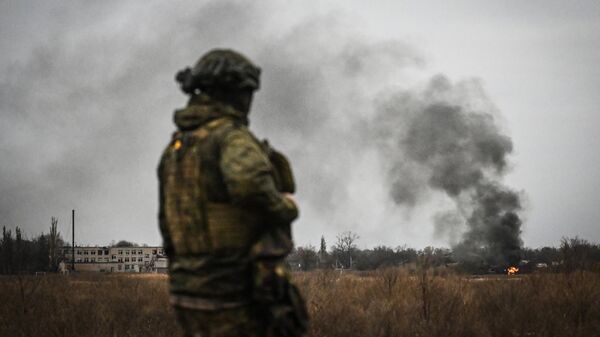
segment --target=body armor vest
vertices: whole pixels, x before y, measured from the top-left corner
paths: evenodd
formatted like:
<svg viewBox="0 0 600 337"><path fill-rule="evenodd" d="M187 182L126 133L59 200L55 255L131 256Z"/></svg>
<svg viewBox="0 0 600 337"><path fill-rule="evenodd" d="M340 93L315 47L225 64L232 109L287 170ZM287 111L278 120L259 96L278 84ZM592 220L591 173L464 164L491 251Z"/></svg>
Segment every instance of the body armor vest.
<svg viewBox="0 0 600 337"><path fill-rule="evenodd" d="M235 126L226 119L222 118L208 123L195 130L175 133L164 162L162 174L164 193L166 227L171 237L175 255L184 256L210 254L246 252L257 239L260 217L254 212L226 203L209 202L202 172L203 168L203 153L209 153L211 144L210 137L215 137L214 132L226 132Z"/></svg>

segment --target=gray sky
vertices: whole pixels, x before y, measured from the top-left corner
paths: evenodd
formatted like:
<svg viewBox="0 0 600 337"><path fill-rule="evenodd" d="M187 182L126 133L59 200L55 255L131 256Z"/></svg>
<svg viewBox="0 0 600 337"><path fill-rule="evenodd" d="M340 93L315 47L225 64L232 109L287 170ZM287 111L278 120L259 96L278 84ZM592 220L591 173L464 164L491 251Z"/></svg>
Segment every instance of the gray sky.
<svg viewBox="0 0 600 337"><path fill-rule="evenodd" d="M391 98L403 93L419 96L433 76L442 74L458 89L453 94L467 96L467 101L494 116L498 129L512 139L513 152L508 155L508 171L502 182L522 195L524 206L523 240L526 246L556 245L562 236L578 236L600 243L600 146L598 106L600 102L600 4L596 1L341 1L270 1L108 1L98 2L50 1L0 1L0 225L20 226L29 237L48 229L51 216L57 216L62 235L70 238L70 209L77 209L77 242L84 244L106 244L119 238L151 244L161 243L156 221L157 198L156 163L173 130L172 112L186 102L173 81L175 71L193 63L203 53L214 47L229 47L242 51L263 68L263 85L256 98L251 117L254 131L290 156L298 179L301 216L294 229L297 244L317 244L322 233L331 244L336 234L347 229L359 233L362 248L379 244L412 246L447 245L449 237L434 235L433 216L454 204L444 193L432 191L412 208L399 205L392 200L386 168L389 161L374 141L382 136L369 133L367 125L382 121L379 108Z"/></svg>

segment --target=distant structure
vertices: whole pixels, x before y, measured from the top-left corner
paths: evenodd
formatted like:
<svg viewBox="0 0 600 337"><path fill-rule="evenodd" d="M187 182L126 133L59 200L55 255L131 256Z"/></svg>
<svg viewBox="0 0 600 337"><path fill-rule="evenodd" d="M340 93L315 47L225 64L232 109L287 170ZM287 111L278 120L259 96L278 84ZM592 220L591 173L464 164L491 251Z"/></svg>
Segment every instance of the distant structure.
<svg viewBox="0 0 600 337"><path fill-rule="evenodd" d="M73 266L76 272L125 272L167 273L168 261L165 255L163 247L116 247L94 246L87 247L63 247L63 252L64 260L60 263L59 268L61 273L66 273L72 270ZM75 255L75 259L72 259L72 254L73 250Z"/></svg>

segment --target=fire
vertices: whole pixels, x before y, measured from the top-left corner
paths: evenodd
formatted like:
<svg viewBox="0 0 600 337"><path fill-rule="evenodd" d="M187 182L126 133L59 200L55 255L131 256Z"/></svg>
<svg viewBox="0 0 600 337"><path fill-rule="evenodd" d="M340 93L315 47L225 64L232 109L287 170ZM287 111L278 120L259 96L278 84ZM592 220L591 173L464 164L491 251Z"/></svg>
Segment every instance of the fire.
<svg viewBox="0 0 600 337"><path fill-rule="evenodd" d="M515 275L519 270L519 268L514 266L510 266L512 267L507 268L507 275Z"/></svg>

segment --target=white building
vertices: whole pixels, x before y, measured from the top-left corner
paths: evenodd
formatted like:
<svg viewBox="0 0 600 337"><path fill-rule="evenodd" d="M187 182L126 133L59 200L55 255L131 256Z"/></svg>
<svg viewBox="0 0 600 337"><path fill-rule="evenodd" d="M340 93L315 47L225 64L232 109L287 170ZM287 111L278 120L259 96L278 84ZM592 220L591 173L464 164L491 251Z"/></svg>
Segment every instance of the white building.
<svg viewBox="0 0 600 337"><path fill-rule="evenodd" d="M75 271L88 272L162 272L166 271L168 262L164 254L164 249L160 247L104 247L100 246L80 247L75 246ZM66 270L70 270L72 265L72 247L63 247L64 263L60 266Z"/></svg>

